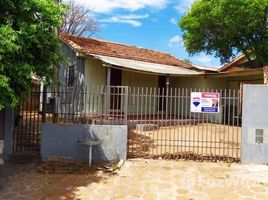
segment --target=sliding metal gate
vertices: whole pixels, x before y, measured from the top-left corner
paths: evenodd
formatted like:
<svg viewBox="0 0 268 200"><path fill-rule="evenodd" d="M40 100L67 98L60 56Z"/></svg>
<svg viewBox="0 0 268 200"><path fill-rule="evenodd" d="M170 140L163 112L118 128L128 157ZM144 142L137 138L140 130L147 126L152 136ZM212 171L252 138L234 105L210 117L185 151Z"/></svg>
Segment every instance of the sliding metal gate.
<svg viewBox="0 0 268 200"><path fill-rule="evenodd" d="M181 159L204 160L236 162L240 162L241 150L241 100L239 90L208 90L186 89L180 88L176 89L138 88L129 88L129 103L128 122L129 126L128 151L128 158L139 157L145 158L168 159ZM209 92L220 93L220 99L219 106L220 112L215 114L209 113L194 113L190 111L191 97L191 92ZM166 90L165 92L160 90Z"/></svg>

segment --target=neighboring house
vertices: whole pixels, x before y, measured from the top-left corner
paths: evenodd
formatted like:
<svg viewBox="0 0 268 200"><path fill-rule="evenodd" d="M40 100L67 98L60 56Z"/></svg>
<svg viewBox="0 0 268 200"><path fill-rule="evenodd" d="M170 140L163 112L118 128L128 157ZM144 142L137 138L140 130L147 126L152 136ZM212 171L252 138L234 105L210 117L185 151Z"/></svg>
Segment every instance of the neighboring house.
<svg viewBox="0 0 268 200"><path fill-rule="evenodd" d="M258 67L250 65L244 55L241 55L236 58L219 69L219 76L224 78L231 77L236 77L233 82L232 84L235 84L236 89L237 88L242 89L243 84L263 84L264 82L264 68L262 67Z"/></svg>

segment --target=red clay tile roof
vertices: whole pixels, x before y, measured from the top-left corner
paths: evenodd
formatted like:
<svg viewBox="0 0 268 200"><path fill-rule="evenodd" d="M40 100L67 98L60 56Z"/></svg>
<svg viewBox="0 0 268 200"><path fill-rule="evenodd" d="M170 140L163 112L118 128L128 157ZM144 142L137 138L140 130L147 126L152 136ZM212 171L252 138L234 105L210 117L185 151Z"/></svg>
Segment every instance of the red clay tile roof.
<svg viewBox="0 0 268 200"><path fill-rule="evenodd" d="M176 58L166 53L155 51L137 47L105 41L100 40L69 35L65 33L60 33L60 39L64 42L69 45L74 49L79 52L87 55L94 54L113 57L128 59L161 64L171 65L183 67L188 68L192 68L191 64L187 63Z"/></svg>

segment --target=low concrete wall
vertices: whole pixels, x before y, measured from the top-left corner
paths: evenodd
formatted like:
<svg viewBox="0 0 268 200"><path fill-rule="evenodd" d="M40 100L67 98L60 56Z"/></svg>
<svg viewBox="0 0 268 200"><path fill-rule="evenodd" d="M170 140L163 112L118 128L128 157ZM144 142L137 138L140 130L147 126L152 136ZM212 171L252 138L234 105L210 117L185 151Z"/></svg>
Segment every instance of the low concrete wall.
<svg viewBox="0 0 268 200"><path fill-rule="evenodd" d="M267 164L268 162L268 86L262 85L244 85L243 104L242 129L242 163L246 163Z"/></svg>
<svg viewBox="0 0 268 200"><path fill-rule="evenodd" d="M80 140L90 139L91 140L101 140L102 142L100 145L92 147L92 161L95 162L102 163L120 159L126 160L127 154L127 125L66 125L47 123L43 123L41 126L41 155L42 159L47 159L51 157L57 157L67 159L71 159L84 161L88 161L88 148L84 146L77 143Z"/></svg>

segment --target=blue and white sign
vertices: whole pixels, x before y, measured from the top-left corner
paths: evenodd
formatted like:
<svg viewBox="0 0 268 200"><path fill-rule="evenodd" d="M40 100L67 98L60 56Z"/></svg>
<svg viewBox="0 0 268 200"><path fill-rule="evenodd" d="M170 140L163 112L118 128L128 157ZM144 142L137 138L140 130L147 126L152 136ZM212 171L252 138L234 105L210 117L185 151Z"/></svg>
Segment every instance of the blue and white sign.
<svg viewBox="0 0 268 200"><path fill-rule="evenodd" d="M220 97L220 93L201 92L192 92L191 95L191 112L200 113L219 113L220 111L219 107Z"/></svg>

